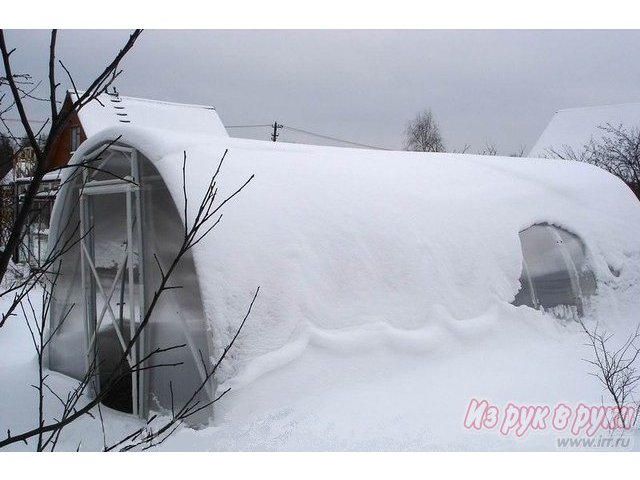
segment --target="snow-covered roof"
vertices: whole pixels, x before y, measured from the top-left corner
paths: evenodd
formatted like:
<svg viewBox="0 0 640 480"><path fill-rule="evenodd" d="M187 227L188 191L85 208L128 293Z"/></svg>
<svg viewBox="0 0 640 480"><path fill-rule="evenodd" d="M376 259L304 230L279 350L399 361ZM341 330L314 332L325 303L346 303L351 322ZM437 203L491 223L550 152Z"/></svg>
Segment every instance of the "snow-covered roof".
<svg viewBox="0 0 640 480"><path fill-rule="evenodd" d="M622 125L627 128L640 127L640 102L611 105L565 109L557 111L529 153L528 157L544 157L550 155L549 148L561 152L568 148L579 153L592 138L596 140L602 137L603 131L597 127L609 124L615 127Z"/></svg>
<svg viewBox="0 0 640 480"><path fill-rule="evenodd" d="M392 152L285 144L241 139L174 135L130 126L107 129L84 143L74 158L104 142L116 139L141 151L158 169L182 215L182 152L187 151L186 183L190 198L200 199L225 149L229 150L220 176L218 198L224 198L254 173L256 177L242 194L225 208L224 219L215 232L195 247L194 256L204 307L218 348L225 346L245 312L250 295L259 284L262 292L239 344L222 377L250 379L289 361L310 344L329 342L346 331L364 329L363 338L414 337L431 343L430 336L444 342L452 340L450 329L464 319L472 330L474 321L494 309L517 308L510 305L520 287L522 256L518 232L536 223L551 223L576 234L586 243L591 266L598 278L613 278L611 269L619 271L630 256L640 253L640 205L621 180L591 165L561 160L489 157L475 155ZM189 201L189 218L196 217L197 201Z"/></svg>
<svg viewBox="0 0 640 480"><path fill-rule="evenodd" d="M41 179L42 182L53 182L60 181L62 175L61 170L55 170L47 173ZM34 178L29 176L30 177L19 177L15 179L15 183L20 183L27 184L31 182Z"/></svg>
<svg viewBox="0 0 640 480"><path fill-rule="evenodd" d="M212 137L228 137L227 133L213 106L184 104L130 97L109 93L104 93L95 100L84 106L78 114L87 138L102 130L111 127L120 127L125 129L129 126L141 127L178 132L188 132L192 134L200 134ZM73 101L78 97L73 91L67 92Z"/></svg>

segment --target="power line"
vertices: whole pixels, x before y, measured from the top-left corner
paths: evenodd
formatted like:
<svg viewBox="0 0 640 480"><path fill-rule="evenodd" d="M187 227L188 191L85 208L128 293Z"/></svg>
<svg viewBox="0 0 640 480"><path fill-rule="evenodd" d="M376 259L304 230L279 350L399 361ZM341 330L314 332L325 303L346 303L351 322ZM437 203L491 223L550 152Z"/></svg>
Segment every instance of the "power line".
<svg viewBox="0 0 640 480"><path fill-rule="evenodd" d="M255 125L237 125L225 126L225 128L251 128L268 127L272 127L272 124L259 124Z"/></svg>
<svg viewBox="0 0 640 480"><path fill-rule="evenodd" d="M354 142L325 135L312 132L294 127L293 127L287 125L283 125L284 128L306 134L329 140L340 142L356 146L373 149L380 150L389 150L382 147L375 146Z"/></svg>
<svg viewBox="0 0 640 480"><path fill-rule="evenodd" d="M290 130L309 135L324 139L365 148L388 151L388 149L381 147L369 145L342 139L317 133L291 126L279 124L277 124L277 128L286 128ZM251 125L235 125L225 126L226 129L233 128L274 128L274 124L253 124ZM273 133L271 138L273 141Z"/></svg>
<svg viewBox="0 0 640 480"><path fill-rule="evenodd" d="M7 122L11 122L22 123L22 120L18 119L10 118L5 118L4 121ZM28 121L31 123L39 123L43 124L47 122L45 119L45 121L41 120L33 120L29 119Z"/></svg>

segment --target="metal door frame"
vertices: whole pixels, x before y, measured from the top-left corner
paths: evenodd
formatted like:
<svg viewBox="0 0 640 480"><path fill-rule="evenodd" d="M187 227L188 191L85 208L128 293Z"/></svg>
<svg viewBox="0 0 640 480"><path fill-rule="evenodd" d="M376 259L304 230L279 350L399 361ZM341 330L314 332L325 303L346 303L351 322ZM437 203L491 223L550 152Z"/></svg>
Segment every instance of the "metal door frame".
<svg viewBox="0 0 640 480"><path fill-rule="evenodd" d="M99 161L98 171L102 171L105 164L117 155L124 155L130 165L130 175L123 178L116 178L105 180L92 180L92 174L96 169L82 168L83 181L80 190L80 249L82 282L85 294L85 329L86 367L87 373L93 364L98 378L99 374L96 355L97 333L101 323L107 313L111 318L124 354L127 346L110 303L116 287L122 276L126 275L128 279L129 309L129 339L133 338L137 327L143 319L146 311L144 285L144 257L142 231L142 218L139 159L135 150L114 145L105 148L101 148L83 157L83 164ZM122 261L111 286L107 289L101 284L95 265L95 239L93 229L93 220L92 201L94 197L107 194L121 194L125 196L126 208L126 246ZM144 357L145 336L143 329L127 358L130 365L137 365L132 375L132 413L141 417L145 410L143 401L144 383L144 364L138 365L139 359ZM134 251L139 254L138 271L139 280L137 296L134 291ZM105 303L99 315L96 307L98 295L102 296ZM91 382L95 392L100 391L97 382ZM127 266L125 274L124 268L125 261Z"/></svg>

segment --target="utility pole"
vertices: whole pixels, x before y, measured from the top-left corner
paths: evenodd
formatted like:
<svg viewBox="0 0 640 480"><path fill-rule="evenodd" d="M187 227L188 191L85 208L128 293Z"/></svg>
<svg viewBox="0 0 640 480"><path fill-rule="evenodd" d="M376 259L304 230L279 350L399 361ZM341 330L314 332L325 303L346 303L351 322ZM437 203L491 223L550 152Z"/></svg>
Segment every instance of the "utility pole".
<svg viewBox="0 0 640 480"><path fill-rule="evenodd" d="M271 140L275 143L279 135L278 130L279 128L280 130L283 126L282 124L278 124L275 120L272 126L273 126L273 132L271 136Z"/></svg>

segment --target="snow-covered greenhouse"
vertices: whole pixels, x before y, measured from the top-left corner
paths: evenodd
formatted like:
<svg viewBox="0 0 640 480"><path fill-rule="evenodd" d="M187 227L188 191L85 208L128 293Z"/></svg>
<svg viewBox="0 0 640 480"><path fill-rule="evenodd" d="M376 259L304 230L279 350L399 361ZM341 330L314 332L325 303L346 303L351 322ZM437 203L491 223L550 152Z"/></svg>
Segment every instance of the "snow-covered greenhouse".
<svg viewBox="0 0 640 480"><path fill-rule="evenodd" d="M142 415L186 401L233 338L258 285L261 291L245 327L213 381L201 393L203 402L214 398L219 383L238 386L292 361L310 344L331 352L350 331L368 332L343 348L368 349L367 344L381 342L390 348L399 342L418 352L444 343L483 322L517 322L527 310L562 323L584 315L602 315L615 295L615 279L638 267L640 207L625 183L592 165L558 160L379 151L280 143L230 138L213 109L108 95L79 112L85 140L74 152L70 164L89 163L100 168L67 169L53 212L50 246L67 245L53 291L50 324L56 333L48 354L50 369L81 379L92 362L99 364L100 385L107 381L160 284L160 268L167 268L183 240L185 224L194 218L222 156L227 152L216 183L219 199L225 199L254 175L247 187L223 207L224 218L180 263L170 282L174 287L163 294L146 329L129 355L133 365L155 350L185 344L162 355L162 362L178 366L137 370L106 402L115 408Z"/></svg>

